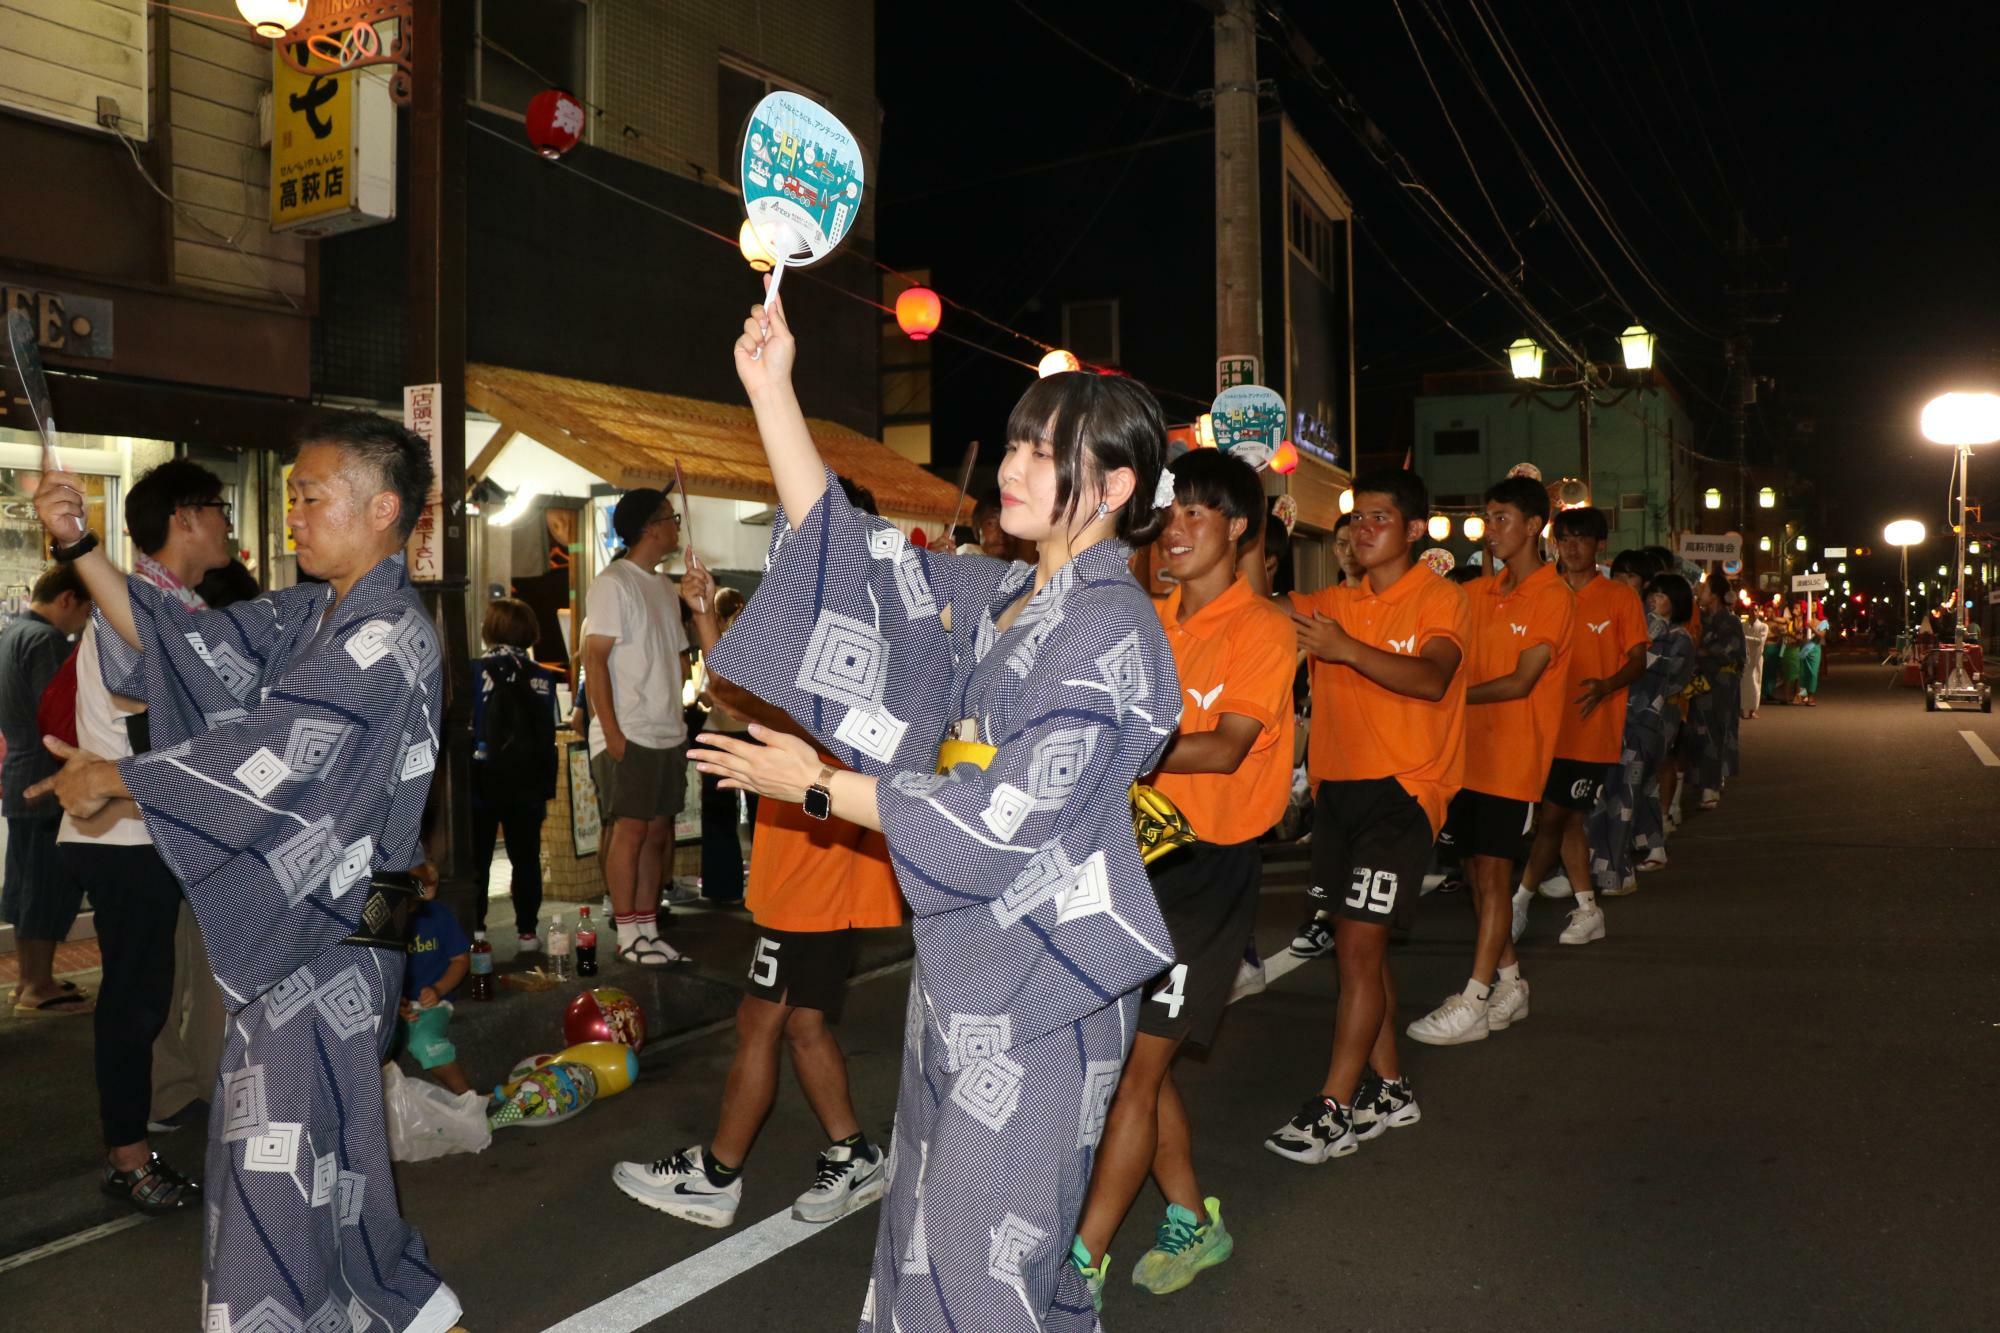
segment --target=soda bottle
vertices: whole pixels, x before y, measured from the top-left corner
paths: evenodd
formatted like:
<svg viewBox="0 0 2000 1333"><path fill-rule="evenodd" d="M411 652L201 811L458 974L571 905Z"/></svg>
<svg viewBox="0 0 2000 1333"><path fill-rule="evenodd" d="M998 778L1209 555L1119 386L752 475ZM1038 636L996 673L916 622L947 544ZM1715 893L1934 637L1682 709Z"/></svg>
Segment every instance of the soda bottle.
<svg viewBox="0 0 2000 1333"><path fill-rule="evenodd" d="M574 938L574 946L577 975L582 976L598 976L597 955L597 935L588 905L579 908L579 918Z"/></svg>
<svg viewBox="0 0 2000 1333"><path fill-rule="evenodd" d="M558 980L571 980L573 963L571 940L562 915L558 912L553 920L547 934L546 949L550 974Z"/></svg>
<svg viewBox="0 0 2000 1333"><path fill-rule="evenodd" d="M475 931L470 952L470 992L472 1000L489 1001L495 999L495 982L493 972L492 948L483 930Z"/></svg>

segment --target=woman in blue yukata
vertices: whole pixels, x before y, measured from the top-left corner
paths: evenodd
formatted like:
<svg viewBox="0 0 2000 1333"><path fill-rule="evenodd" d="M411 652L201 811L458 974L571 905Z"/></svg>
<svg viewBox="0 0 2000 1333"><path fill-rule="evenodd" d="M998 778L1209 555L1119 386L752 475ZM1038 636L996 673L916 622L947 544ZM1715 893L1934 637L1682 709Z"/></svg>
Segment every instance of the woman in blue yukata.
<svg viewBox="0 0 2000 1333"><path fill-rule="evenodd" d="M1172 496L1161 413L1150 393L1130 379L1072 372L1039 380L1013 409L999 475L1004 530L1039 545L1036 564L928 552L848 505L817 453L790 381L796 348L780 304L754 308L734 349L782 503L762 585L712 656L713 670L789 713L847 768L828 769L803 740L757 726L748 740L707 733L691 758L724 784L884 831L913 920L916 953L887 1197L860 1326L866 1331L1093 1330L1097 1318L1069 1250L1110 1101L1132 1041L1140 987L1174 960L1135 842L1128 789L1156 764L1180 717L1180 685L1156 613L1126 566L1132 547L1154 540Z"/></svg>

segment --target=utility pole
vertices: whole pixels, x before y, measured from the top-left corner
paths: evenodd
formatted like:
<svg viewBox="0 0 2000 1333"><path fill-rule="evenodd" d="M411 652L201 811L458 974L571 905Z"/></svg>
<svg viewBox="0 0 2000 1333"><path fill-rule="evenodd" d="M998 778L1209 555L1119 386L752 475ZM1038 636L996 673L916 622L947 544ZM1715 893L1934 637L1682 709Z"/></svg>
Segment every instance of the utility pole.
<svg viewBox="0 0 2000 1333"><path fill-rule="evenodd" d="M1214 22L1215 207L1216 236L1216 350L1218 358L1255 357L1260 379L1268 383L1270 374L1263 364L1260 179L1258 126L1257 23L1251 0L1211 0Z"/></svg>
<svg viewBox="0 0 2000 1333"><path fill-rule="evenodd" d="M1763 302L1753 310L1749 297L1781 297L1789 292L1788 284L1765 276L1770 265L1761 258L1766 247L1752 241L1741 211L1734 216L1729 245L1731 277L1725 288L1730 300L1730 336L1724 345L1728 372L1727 403L1730 416L1737 474L1735 513L1745 542L1744 563L1749 568L1749 543L1753 535L1750 517L1747 450L1747 407L1757 401L1757 380L1750 369L1751 324L1776 325L1782 317ZM1780 241L1775 248L1785 250L1787 242Z"/></svg>

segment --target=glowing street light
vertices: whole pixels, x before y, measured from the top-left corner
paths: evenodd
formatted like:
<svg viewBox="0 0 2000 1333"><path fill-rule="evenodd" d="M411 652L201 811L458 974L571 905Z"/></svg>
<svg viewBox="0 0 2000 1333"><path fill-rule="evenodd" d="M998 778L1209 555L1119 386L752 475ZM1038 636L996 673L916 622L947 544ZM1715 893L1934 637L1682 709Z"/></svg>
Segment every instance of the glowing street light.
<svg viewBox="0 0 2000 1333"><path fill-rule="evenodd" d="M1772 549L1772 538L1768 535L1764 535L1759 537L1759 551L1769 553Z"/></svg>
<svg viewBox="0 0 2000 1333"><path fill-rule="evenodd" d="M1718 488L1711 487L1704 491L1703 500L1705 509L1713 511L1721 509L1722 503L1722 495Z"/></svg>
<svg viewBox="0 0 2000 1333"><path fill-rule="evenodd" d="M1964 670L1966 629L1970 616L1964 588L1968 475L1972 447L2000 442L2000 394L1951 392L1931 400L1922 411L1920 423L1923 435L1934 443L1958 449L1956 472L1958 482L1957 543L1956 562L1958 570L1954 620L1956 645L1959 649L1953 669L1953 686L1957 686Z"/></svg>
<svg viewBox="0 0 2000 1333"><path fill-rule="evenodd" d="M1800 552L1804 552L1809 549L1808 537L1804 534L1799 534L1795 541L1795 549Z"/></svg>
<svg viewBox="0 0 2000 1333"><path fill-rule="evenodd" d="M1761 487L1758 493L1758 506L1763 509L1774 509L1776 504L1776 493L1773 487Z"/></svg>
<svg viewBox="0 0 2000 1333"><path fill-rule="evenodd" d="M1506 349L1513 375L1519 379L1539 379L1542 373L1545 351L1539 344L1524 336L1514 341Z"/></svg>
<svg viewBox="0 0 2000 1333"><path fill-rule="evenodd" d="M1902 519L1891 522L1885 526L1883 537L1885 544L1899 547L1901 552L1901 562L1904 611L1904 628L1906 635L1909 629L1909 600L1908 551L1910 546L1922 543L1926 537L1925 527L1920 521L1912 519Z"/></svg>
<svg viewBox="0 0 2000 1333"><path fill-rule="evenodd" d="M1625 329L1618 337L1626 368L1630 370L1646 370L1652 367L1656 339L1653 334L1640 325L1634 324Z"/></svg>

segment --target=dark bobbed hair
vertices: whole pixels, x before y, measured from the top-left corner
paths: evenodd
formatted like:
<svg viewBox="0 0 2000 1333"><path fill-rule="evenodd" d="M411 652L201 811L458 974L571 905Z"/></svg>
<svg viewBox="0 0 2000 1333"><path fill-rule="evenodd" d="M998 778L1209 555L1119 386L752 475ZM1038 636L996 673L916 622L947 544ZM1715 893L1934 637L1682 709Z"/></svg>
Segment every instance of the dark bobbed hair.
<svg viewBox="0 0 2000 1333"><path fill-rule="evenodd" d="M1164 525L1164 514L1152 502L1166 461L1166 436L1162 410L1149 390L1129 377L1077 371L1060 373L1036 380L1015 404L1007 425L1007 440L1046 443L1054 455L1058 482L1053 521L1065 522L1076 514L1086 483L1119 468L1131 468L1136 479L1131 499L1116 515L1115 534L1133 548L1153 542Z"/></svg>
<svg viewBox="0 0 2000 1333"><path fill-rule="evenodd" d="M483 618L481 632L482 639L488 644L515 648L525 651L535 647L540 637L540 623L535 611L524 601L509 596L489 601Z"/></svg>
<svg viewBox="0 0 2000 1333"><path fill-rule="evenodd" d="M173 459L151 469L136 481L127 496L123 515L126 530L139 550L146 555L154 555L164 547L168 538L173 514L183 506L213 502L223 494L222 480L208 469L188 459Z"/></svg>
<svg viewBox="0 0 2000 1333"><path fill-rule="evenodd" d="M309 445L322 444L339 448L374 472L381 489L395 492L400 502L398 529L400 542L407 542L416 525L434 478L428 445L397 422L377 414L363 411L324 412L310 419L293 437L294 452Z"/></svg>
<svg viewBox="0 0 2000 1333"><path fill-rule="evenodd" d="M1640 548L1627 548L1616 553L1609 567L1612 575L1633 575L1639 578L1643 585L1659 572L1654 563Z"/></svg>
<svg viewBox="0 0 2000 1333"><path fill-rule="evenodd" d="M1427 486L1415 473L1402 469L1380 469L1358 476L1351 488L1356 498L1365 493L1386 494L1405 522L1427 520L1429 513L1429 496Z"/></svg>
<svg viewBox="0 0 2000 1333"><path fill-rule="evenodd" d="M1653 562L1656 573L1676 571L1678 563L1677 558L1671 550L1665 546L1653 545L1640 548L1641 553Z"/></svg>
<svg viewBox="0 0 2000 1333"><path fill-rule="evenodd" d="M1607 540L1609 535L1609 525L1604 513L1595 507L1561 509L1553 517L1553 538L1560 539L1566 536L1581 536L1600 542Z"/></svg>
<svg viewBox="0 0 2000 1333"><path fill-rule="evenodd" d="M1694 594L1691 586L1685 577L1677 573L1664 572L1656 575L1648 586L1648 591L1656 591L1666 596L1670 604L1669 620L1672 624L1685 625L1694 615Z"/></svg>
<svg viewBox="0 0 2000 1333"><path fill-rule="evenodd" d="M845 476L836 474L836 478L849 504L854 508L871 516L879 516L878 504L872 492L867 488Z"/></svg>
<svg viewBox="0 0 2000 1333"><path fill-rule="evenodd" d="M65 593L70 594L78 603L90 603L93 599L74 562L50 564L37 578L30 591L30 602L34 604L51 604Z"/></svg>
<svg viewBox="0 0 2000 1333"><path fill-rule="evenodd" d="M1547 490L1542 483L1527 477L1507 477L1493 484L1485 493L1485 502L1510 505L1528 517L1542 523L1548 522L1550 515L1550 504Z"/></svg>
<svg viewBox="0 0 2000 1333"><path fill-rule="evenodd" d="M233 559L230 563L208 572L196 586L196 591L210 609L222 609L242 602L254 600L261 596L262 590L257 578L241 561Z"/></svg>
<svg viewBox="0 0 2000 1333"><path fill-rule="evenodd" d="M1223 514L1227 520L1244 519L1246 528L1236 542L1238 555L1260 544L1266 504L1262 486L1253 467L1234 455L1210 448L1185 452L1171 464L1176 500L1183 504L1196 504Z"/></svg>
<svg viewBox="0 0 2000 1333"><path fill-rule="evenodd" d="M1729 601L1733 593L1733 587L1728 576L1719 572L1713 572L1707 576L1705 582L1708 590L1726 605Z"/></svg>

